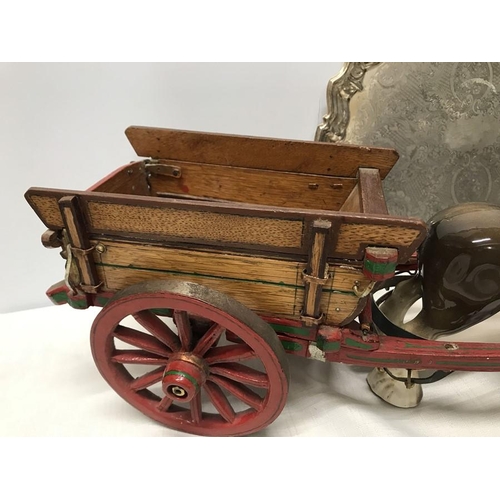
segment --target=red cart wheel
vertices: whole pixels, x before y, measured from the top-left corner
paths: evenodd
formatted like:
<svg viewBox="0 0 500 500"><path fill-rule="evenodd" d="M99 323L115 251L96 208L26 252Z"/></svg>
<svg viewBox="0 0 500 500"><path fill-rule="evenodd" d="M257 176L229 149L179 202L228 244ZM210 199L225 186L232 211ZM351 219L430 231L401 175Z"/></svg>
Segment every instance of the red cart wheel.
<svg viewBox="0 0 500 500"><path fill-rule="evenodd" d="M284 350L273 329L253 312L232 298L203 286L192 283L173 281L152 281L134 285L118 293L100 312L93 323L91 334L91 345L93 357L102 376L121 397L148 416L173 429L203 435L221 436L250 434L264 428L276 419L285 405L289 379L287 362ZM202 334L193 335L189 316L206 319L207 331ZM177 327L169 327L158 312L170 309ZM240 339L240 343L224 345L225 332ZM138 325L133 327L123 325L133 317ZM142 373L132 373L142 368Z"/></svg>

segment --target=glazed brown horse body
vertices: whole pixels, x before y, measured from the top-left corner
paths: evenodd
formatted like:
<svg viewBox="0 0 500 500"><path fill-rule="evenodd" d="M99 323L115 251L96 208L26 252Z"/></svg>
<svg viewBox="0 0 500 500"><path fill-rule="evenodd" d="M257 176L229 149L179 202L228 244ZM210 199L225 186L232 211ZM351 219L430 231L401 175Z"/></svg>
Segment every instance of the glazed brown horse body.
<svg viewBox="0 0 500 500"><path fill-rule="evenodd" d="M500 206L478 203L466 203L443 210L434 216L429 223L429 234L419 252L419 274L399 284L390 298L383 305L382 310L392 322L419 337L434 338L444 334L455 333L470 327L492 316L500 310ZM404 317L410 306L422 297L422 309L415 319L404 324Z"/></svg>

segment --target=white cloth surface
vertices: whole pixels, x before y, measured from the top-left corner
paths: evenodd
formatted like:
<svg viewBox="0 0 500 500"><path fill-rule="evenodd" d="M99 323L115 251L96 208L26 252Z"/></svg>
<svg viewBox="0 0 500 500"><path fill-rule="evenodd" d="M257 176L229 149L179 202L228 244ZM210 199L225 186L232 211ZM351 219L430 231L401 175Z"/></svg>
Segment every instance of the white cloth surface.
<svg viewBox="0 0 500 500"><path fill-rule="evenodd" d="M51 306L43 308L0 315L1 348L0 353L0 436L189 436L167 428L148 418L120 398L101 377L92 359L89 343L90 328L99 308L78 311L66 306ZM397 409L385 403L370 392L365 379L370 369L311 360L290 356L291 385L287 403L282 413L273 424L255 435L262 436L500 436L500 373L455 373L440 382L424 387L424 397L419 407L412 409ZM500 318L495 317L474 328L480 328L492 338L499 335Z"/></svg>

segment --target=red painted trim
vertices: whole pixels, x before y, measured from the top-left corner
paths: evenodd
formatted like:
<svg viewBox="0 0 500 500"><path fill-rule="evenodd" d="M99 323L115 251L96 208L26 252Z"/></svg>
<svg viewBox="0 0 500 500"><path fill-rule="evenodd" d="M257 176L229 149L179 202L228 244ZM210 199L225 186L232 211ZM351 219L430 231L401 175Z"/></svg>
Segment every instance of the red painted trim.
<svg viewBox="0 0 500 500"><path fill-rule="evenodd" d="M397 368L429 369L451 371L471 371L494 372L500 371L500 345L493 343L453 342L434 341L421 339L404 339L386 336L380 336L378 349L368 350L373 344L362 340L358 332L351 331L349 337L356 340L360 346L366 343L366 348L350 348L345 345L346 337L345 338L346 329L343 329L343 345L339 352L325 353L327 361L373 367L380 366Z"/></svg>
<svg viewBox="0 0 500 500"><path fill-rule="evenodd" d="M398 261L397 255L397 251L394 256L384 257L378 257L375 255L366 251L365 252L365 259L370 261L374 263L394 263Z"/></svg>
<svg viewBox="0 0 500 500"><path fill-rule="evenodd" d="M372 273L365 269L363 269L363 273L365 277L369 279L371 281L384 281L384 280L392 278L395 274L394 272L385 274L380 274Z"/></svg>
<svg viewBox="0 0 500 500"><path fill-rule="evenodd" d="M46 294L53 303L59 305L69 303L73 308L76 303L83 303L83 306L78 308L87 308L91 306L103 307L110 298L115 294L111 292L102 292L97 294L73 293L65 283L63 280L51 286L46 292ZM62 296L62 300L57 296Z"/></svg>

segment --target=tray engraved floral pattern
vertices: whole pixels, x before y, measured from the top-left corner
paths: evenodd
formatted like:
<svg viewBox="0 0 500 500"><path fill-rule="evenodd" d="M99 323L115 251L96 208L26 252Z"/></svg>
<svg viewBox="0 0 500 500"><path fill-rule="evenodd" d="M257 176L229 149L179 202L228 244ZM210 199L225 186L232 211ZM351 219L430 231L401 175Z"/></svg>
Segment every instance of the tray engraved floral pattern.
<svg viewBox="0 0 500 500"><path fill-rule="evenodd" d="M316 141L342 141L350 143L396 148L401 157L383 183L390 214L405 216L416 216L427 219L441 209L466 201L484 201L500 205L500 63L479 62L471 63L460 62L456 63L345 63L339 75L329 82L327 92L328 112L316 133Z"/></svg>

